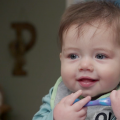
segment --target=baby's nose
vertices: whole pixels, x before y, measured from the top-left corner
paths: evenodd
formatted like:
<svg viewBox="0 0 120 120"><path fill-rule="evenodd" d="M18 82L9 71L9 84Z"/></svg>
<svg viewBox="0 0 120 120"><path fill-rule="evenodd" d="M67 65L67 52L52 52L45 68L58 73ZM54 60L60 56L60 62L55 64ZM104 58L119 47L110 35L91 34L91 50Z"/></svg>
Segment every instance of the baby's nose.
<svg viewBox="0 0 120 120"><path fill-rule="evenodd" d="M91 73L94 69L94 67L92 61L93 60L87 59L82 59L84 60L80 60L79 69L79 71L91 71Z"/></svg>

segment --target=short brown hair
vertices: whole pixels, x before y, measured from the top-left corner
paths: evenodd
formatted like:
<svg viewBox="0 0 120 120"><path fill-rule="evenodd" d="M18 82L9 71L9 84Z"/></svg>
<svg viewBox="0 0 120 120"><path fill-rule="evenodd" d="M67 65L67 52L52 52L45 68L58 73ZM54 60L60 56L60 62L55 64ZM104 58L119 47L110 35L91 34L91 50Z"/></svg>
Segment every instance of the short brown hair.
<svg viewBox="0 0 120 120"><path fill-rule="evenodd" d="M59 30L59 36L61 47L62 45L62 41L63 41L62 39L64 31L69 29L70 26L74 24L78 24L79 27L83 25L88 23L89 24L97 20L99 20L103 22L104 20L107 24L108 25L112 26L114 22L116 24L115 30L116 28L117 35L119 35L120 33L118 33L120 30L120 10L119 5L114 2L110 1L109 2L105 1L91 1L89 2L85 2L74 4L67 8L62 17Z"/></svg>

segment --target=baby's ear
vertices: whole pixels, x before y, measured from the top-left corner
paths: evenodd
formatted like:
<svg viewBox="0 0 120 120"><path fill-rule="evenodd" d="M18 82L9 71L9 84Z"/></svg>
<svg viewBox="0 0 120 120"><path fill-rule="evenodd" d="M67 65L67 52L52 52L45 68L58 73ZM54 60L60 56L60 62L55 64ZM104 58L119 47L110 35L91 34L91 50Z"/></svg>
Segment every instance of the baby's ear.
<svg viewBox="0 0 120 120"><path fill-rule="evenodd" d="M62 54L61 52L59 56L60 60L61 62Z"/></svg>

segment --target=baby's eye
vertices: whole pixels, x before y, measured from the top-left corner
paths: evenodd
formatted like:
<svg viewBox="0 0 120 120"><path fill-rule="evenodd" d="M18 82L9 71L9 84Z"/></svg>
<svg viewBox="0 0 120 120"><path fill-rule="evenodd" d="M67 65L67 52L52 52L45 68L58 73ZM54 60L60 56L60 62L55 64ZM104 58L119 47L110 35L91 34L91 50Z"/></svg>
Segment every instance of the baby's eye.
<svg viewBox="0 0 120 120"><path fill-rule="evenodd" d="M74 54L70 54L69 57L71 59L77 59L78 57L78 55Z"/></svg>
<svg viewBox="0 0 120 120"><path fill-rule="evenodd" d="M97 54L95 57L98 59L103 59L107 58L107 56L103 54Z"/></svg>

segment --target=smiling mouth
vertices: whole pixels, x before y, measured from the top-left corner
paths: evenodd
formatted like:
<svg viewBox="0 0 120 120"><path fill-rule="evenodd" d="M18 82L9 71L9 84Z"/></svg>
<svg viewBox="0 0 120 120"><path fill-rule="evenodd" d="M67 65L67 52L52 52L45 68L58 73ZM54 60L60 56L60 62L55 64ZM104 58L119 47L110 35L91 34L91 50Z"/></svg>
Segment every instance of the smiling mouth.
<svg viewBox="0 0 120 120"><path fill-rule="evenodd" d="M87 88L92 86L99 80L88 78L82 78L78 80L79 83L81 87L83 87Z"/></svg>

